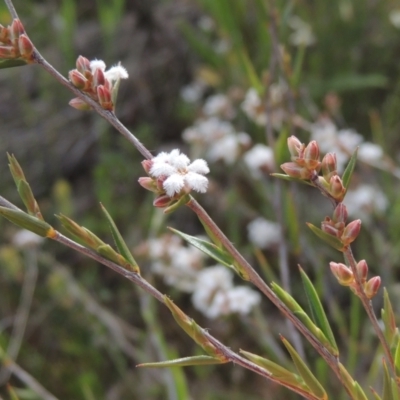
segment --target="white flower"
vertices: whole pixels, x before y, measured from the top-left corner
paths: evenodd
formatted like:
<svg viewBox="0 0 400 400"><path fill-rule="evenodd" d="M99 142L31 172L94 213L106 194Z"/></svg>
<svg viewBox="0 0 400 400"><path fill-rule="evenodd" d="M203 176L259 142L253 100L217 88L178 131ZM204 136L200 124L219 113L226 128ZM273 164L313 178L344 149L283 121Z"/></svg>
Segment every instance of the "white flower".
<svg viewBox="0 0 400 400"><path fill-rule="evenodd" d="M32 232L25 229L18 231L14 236L12 240L13 243L17 248L35 247L39 246L44 240L44 238Z"/></svg>
<svg viewBox="0 0 400 400"><path fill-rule="evenodd" d="M248 237L251 243L258 247L262 249L266 249L271 247L279 243L281 236L281 229L279 224L269 221L262 217L258 217L249 223L247 227L248 233Z"/></svg>
<svg viewBox="0 0 400 400"><path fill-rule="evenodd" d="M377 213L379 214L385 211L388 205L388 201L384 193L374 186L367 184L361 184L357 188L348 190L346 194L344 202L345 202L349 215L360 218L364 221L369 221L371 213Z"/></svg>
<svg viewBox="0 0 400 400"><path fill-rule="evenodd" d="M241 107L248 117L259 125L265 125L267 120L264 106L262 101L255 88L251 88L247 91L244 102L242 103Z"/></svg>
<svg viewBox="0 0 400 400"><path fill-rule="evenodd" d="M203 107L203 112L207 117L216 116L221 116L225 118L230 119L234 118L236 114L231 103L230 99L226 95L222 94L215 94L215 95L208 97Z"/></svg>
<svg viewBox="0 0 400 400"><path fill-rule="evenodd" d="M378 162L382 159L384 153L382 147L376 144L368 142L365 142L360 145L357 156L361 160L365 162L365 163L374 164Z"/></svg>
<svg viewBox="0 0 400 400"><path fill-rule="evenodd" d="M207 268L199 272L194 292L192 297L192 301L195 308L202 312L209 318L216 318L223 315L227 315L235 312L243 314L249 313L253 307L259 303L260 299L260 295L251 289L243 286L233 287L233 275L231 271L221 265Z"/></svg>
<svg viewBox="0 0 400 400"><path fill-rule="evenodd" d="M206 83L202 80L199 79L181 88L180 93L182 99L186 102L192 104L199 102L203 95L205 90L207 87Z"/></svg>
<svg viewBox="0 0 400 400"><path fill-rule="evenodd" d="M246 147L251 143L251 139L249 135L243 132L236 134L230 134L216 141L212 144L207 152L206 156L209 160L213 162L219 160L223 160L226 164L230 165L234 163L237 159L241 151L242 147Z"/></svg>
<svg viewBox="0 0 400 400"><path fill-rule="evenodd" d="M392 24L395 28L400 29L400 9L395 9L389 12L389 19Z"/></svg>
<svg viewBox="0 0 400 400"><path fill-rule="evenodd" d="M165 190L167 195L171 197L175 194L180 193L183 188L188 191L193 190L203 193L206 192L208 185L208 179L202 175L209 173L209 169L206 162L202 159L198 159L191 163L188 157L184 154L180 154L180 150L176 149L169 153L163 152L152 159L152 165L150 169L150 175L155 178L164 178L163 187Z"/></svg>
<svg viewBox="0 0 400 400"><path fill-rule="evenodd" d="M291 16L288 20L288 25L293 29L293 33L290 35L289 40L293 45L298 46L309 46L315 43L316 40L310 25L297 16Z"/></svg>
<svg viewBox="0 0 400 400"><path fill-rule="evenodd" d="M275 166L274 155L273 150L269 147L262 144L256 144L255 146L244 154L243 159L250 171L254 178L262 178L262 171L272 171Z"/></svg>
<svg viewBox="0 0 400 400"><path fill-rule="evenodd" d="M95 59L95 60L90 61L90 66L92 74L94 74L97 69L99 69L103 71L105 71L106 65L104 62L105 61Z"/></svg>
<svg viewBox="0 0 400 400"><path fill-rule="evenodd" d="M105 72L105 78L109 80L110 81L116 81L122 79L127 79L129 75L128 74L126 69L120 65L117 65L110 68L110 69Z"/></svg>

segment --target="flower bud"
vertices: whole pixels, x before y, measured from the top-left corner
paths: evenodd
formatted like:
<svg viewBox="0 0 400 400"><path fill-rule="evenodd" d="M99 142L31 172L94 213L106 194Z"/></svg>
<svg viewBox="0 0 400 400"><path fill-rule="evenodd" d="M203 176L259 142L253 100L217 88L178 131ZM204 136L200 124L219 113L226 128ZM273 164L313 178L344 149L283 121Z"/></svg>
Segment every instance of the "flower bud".
<svg viewBox="0 0 400 400"><path fill-rule="evenodd" d="M342 201L346 192L345 186L344 188L341 178L337 175L335 175L331 177L330 182L330 187L329 192L332 197L336 200L340 202Z"/></svg>
<svg viewBox="0 0 400 400"><path fill-rule="evenodd" d="M25 31L23 25L19 19L14 19L10 27L10 37L13 42L13 44L17 44L17 40L20 36L20 35L25 33Z"/></svg>
<svg viewBox="0 0 400 400"><path fill-rule="evenodd" d="M376 277L372 277L365 285L364 288L365 294L368 299L372 299L377 293L379 289L381 284L381 280L380 276L374 276Z"/></svg>
<svg viewBox="0 0 400 400"><path fill-rule="evenodd" d="M91 109L91 106L88 104L83 100L77 97L78 98L74 98L69 101L69 105L74 108L83 111L87 111Z"/></svg>
<svg viewBox="0 0 400 400"><path fill-rule="evenodd" d="M337 165L336 154L334 153L327 153L322 160L322 165L321 165L323 177L325 178L325 180L329 182L332 176L337 175Z"/></svg>
<svg viewBox="0 0 400 400"><path fill-rule="evenodd" d="M348 217L347 207L342 203L339 203L335 209L333 214L332 218L335 223L340 222L341 222L345 223Z"/></svg>
<svg viewBox="0 0 400 400"><path fill-rule="evenodd" d="M319 147L316 141L311 141L307 146L305 149L304 154L304 158L306 165L307 168L311 170L319 168L320 164L319 158L320 152Z"/></svg>
<svg viewBox="0 0 400 400"><path fill-rule="evenodd" d="M357 263L356 268L361 282L363 285L366 281L368 274L368 266L365 260L362 260Z"/></svg>
<svg viewBox="0 0 400 400"><path fill-rule="evenodd" d="M333 236L338 237L340 236L340 232L331 222L327 221L322 221L321 224L321 230Z"/></svg>
<svg viewBox="0 0 400 400"><path fill-rule="evenodd" d="M153 164L152 160L147 160L147 159L141 162L142 166L147 174L150 174L150 170Z"/></svg>
<svg viewBox="0 0 400 400"><path fill-rule="evenodd" d="M24 34L23 34L19 37L18 41L18 45L19 51L22 57L23 58L28 61L31 61L34 50L34 48L33 44L29 38Z"/></svg>
<svg viewBox="0 0 400 400"><path fill-rule="evenodd" d="M345 264L341 263L330 262L330 268L333 274L341 285L345 286L349 286L354 282L354 278L352 270L348 267Z"/></svg>
<svg viewBox="0 0 400 400"><path fill-rule="evenodd" d="M76 69L69 71L69 78L72 84L79 89L83 90L84 89L88 86L89 81Z"/></svg>
<svg viewBox="0 0 400 400"><path fill-rule="evenodd" d="M361 221L362 220L358 219L351 222L346 226L340 239L341 239L342 243L346 246L353 242L356 239L360 232L361 226Z"/></svg>
<svg viewBox="0 0 400 400"><path fill-rule="evenodd" d="M294 178L303 179L310 179L311 175L311 173L307 168L299 166L299 165L294 162L289 162L285 163L280 166L283 171L289 176Z"/></svg>
<svg viewBox="0 0 400 400"><path fill-rule="evenodd" d="M298 138L292 135L287 140L289 152L290 152L292 161L293 161L300 156L303 152L305 145L300 142Z"/></svg>
<svg viewBox="0 0 400 400"><path fill-rule="evenodd" d="M90 61L86 58L82 56L79 56L76 61L76 69L83 74L87 71L90 71Z"/></svg>
<svg viewBox="0 0 400 400"><path fill-rule="evenodd" d="M139 184L144 188L155 193L159 193L159 190L156 183L153 178L147 177L140 177L138 180Z"/></svg>
<svg viewBox="0 0 400 400"><path fill-rule="evenodd" d="M168 195L164 194L159 196L153 201L153 206L157 207L158 208L164 208L166 207L173 201Z"/></svg>
<svg viewBox="0 0 400 400"><path fill-rule="evenodd" d="M19 55L19 51L14 48L15 47L9 46L0 46L0 59L13 59L18 57Z"/></svg>
<svg viewBox="0 0 400 400"><path fill-rule="evenodd" d="M94 73L93 76L93 84L95 87L100 85L104 85L106 80L105 81L104 71L99 68L97 68Z"/></svg>
<svg viewBox="0 0 400 400"><path fill-rule="evenodd" d="M0 24L0 43L9 44L10 37L10 33L9 28L7 28L3 26Z"/></svg>
<svg viewBox="0 0 400 400"><path fill-rule="evenodd" d="M113 110L113 105L110 91L106 89L103 85L99 85L101 86L97 86L97 89L98 101L102 108L111 111Z"/></svg>

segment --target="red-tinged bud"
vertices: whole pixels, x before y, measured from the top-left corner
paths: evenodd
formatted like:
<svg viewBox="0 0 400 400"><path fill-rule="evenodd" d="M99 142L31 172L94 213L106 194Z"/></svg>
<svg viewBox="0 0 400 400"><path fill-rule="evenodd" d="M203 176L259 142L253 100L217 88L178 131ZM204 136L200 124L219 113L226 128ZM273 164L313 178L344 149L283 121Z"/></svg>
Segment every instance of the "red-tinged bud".
<svg viewBox="0 0 400 400"><path fill-rule="evenodd" d="M353 242L356 239L360 232L361 228L361 221L362 220L358 219L351 222L346 226L340 239L341 239L342 243L346 246Z"/></svg>
<svg viewBox="0 0 400 400"><path fill-rule="evenodd" d="M304 154L304 159L306 163L306 166L310 169L315 169L319 168L320 164L319 158L320 152L319 147L316 141L311 141L307 146L305 149Z"/></svg>
<svg viewBox="0 0 400 400"><path fill-rule="evenodd" d="M77 70L83 74L87 71L90 71L90 61L86 58L82 56L79 56L76 61L76 66Z"/></svg>
<svg viewBox="0 0 400 400"><path fill-rule="evenodd" d="M9 29L5 27L0 24L0 42L6 44L10 44L10 33Z"/></svg>
<svg viewBox="0 0 400 400"><path fill-rule="evenodd" d="M106 89L103 85L99 85L101 86L97 86L97 91L98 101L102 108L108 110L112 111L113 109L113 105L110 91Z"/></svg>
<svg viewBox="0 0 400 400"><path fill-rule="evenodd" d="M330 185L329 192L332 197L340 203L343 199L345 195L346 191L345 187L343 185L341 178L337 175L331 177L330 181Z"/></svg>
<svg viewBox="0 0 400 400"><path fill-rule="evenodd" d="M147 174L149 175L150 174L150 170L153 164L152 160L147 160L147 159L141 162L142 166Z"/></svg>
<svg viewBox="0 0 400 400"><path fill-rule="evenodd" d="M293 161L303 154L303 150L304 152L305 145L300 142L298 138L292 135L292 136L287 139L288 146L289 152L290 152L292 161Z"/></svg>
<svg viewBox="0 0 400 400"><path fill-rule="evenodd" d="M306 168L301 166L294 162L287 162L289 163L285 163L280 166L283 171L289 176L294 178L307 180L311 178L311 171L310 171Z"/></svg>
<svg viewBox="0 0 400 400"><path fill-rule="evenodd" d="M69 71L69 78L72 84L79 89L83 90L87 88L89 83L89 81L85 78L83 74L81 73L76 69Z"/></svg>
<svg viewBox="0 0 400 400"><path fill-rule="evenodd" d="M18 45L19 51L23 59L27 61L31 61L33 56L34 48L33 44L29 38L24 34L23 34L19 37L18 41Z"/></svg>
<svg viewBox="0 0 400 400"><path fill-rule="evenodd" d="M330 223L326 221L322 221L321 224L321 230L333 236L338 237L340 236L340 231L334 226Z"/></svg>
<svg viewBox="0 0 400 400"><path fill-rule="evenodd" d="M18 57L19 55L19 51L13 47L11 46L0 46L0 59L13 59Z"/></svg>
<svg viewBox="0 0 400 400"><path fill-rule="evenodd" d="M339 222L343 222L344 223L347 221L348 215L347 207L342 203L339 203L335 209L333 213L332 219L335 223Z"/></svg>
<svg viewBox="0 0 400 400"><path fill-rule="evenodd" d="M364 288L365 294L368 299L372 299L377 293L379 289L381 284L381 280L380 276L374 276L376 277L372 277L366 284L365 282Z"/></svg>
<svg viewBox="0 0 400 400"><path fill-rule="evenodd" d="M93 85L96 87L101 85L105 85L106 80L105 79L104 72L99 68L97 68L94 73L93 76ZM107 88L108 90L110 89L108 88Z"/></svg>
<svg viewBox="0 0 400 400"><path fill-rule="evenodd" d="M363 285L366 281L368 274L368 266L365 260L362 260L357 263L356 268L361 282Z"/></svg>
<svg viewBox="0 0 400 400"><path fill-rule="evenodd" d="M354 283L354 278L352 270L344 264L343 263L339 263L331 262L330 264L330 268L333 274L341 285L345 286L349 286Z"/></svg>
<svg viewBox="0 0 400 400"><path fill-rule="evenodd" d="M10 27L10 37L12 41L13 41L17 40L20 36L20 35L25 33L25 31L23 25L19 19L14 19Z"/></svg>
<svg viewBox="0 0 400 400"><path fill-rule="evenodd" d="M164 194L157 197L153 202L153 206L154 206L158 208L164 208L168 206L173 200L168 196Z"/></svg>
<svg viewBox="0 0 400 400"><path fill-rule="evenodd" d="M160 193L160 191L158 189L156 182L152 178L148 177L140 177L138 180L139 184L144 188L155 193Z"/></svg>
<svg viewBox="0 0 400 400"><path fill-rule="evenodd" d="M327 153L322 160L322 165L321 165L323 177L325 178L325 180L329 182L332 176L337 175L337 165L336 154L334 153Z"/></svg>
<svg viewBox="0 0 400 400"><path fill-rule="evenodd" d="M73 99L69 101L69 105L74 108L83 111L87 111L91 109L91 106L88 104L83 100L79 98L73 98Z"/></svg>

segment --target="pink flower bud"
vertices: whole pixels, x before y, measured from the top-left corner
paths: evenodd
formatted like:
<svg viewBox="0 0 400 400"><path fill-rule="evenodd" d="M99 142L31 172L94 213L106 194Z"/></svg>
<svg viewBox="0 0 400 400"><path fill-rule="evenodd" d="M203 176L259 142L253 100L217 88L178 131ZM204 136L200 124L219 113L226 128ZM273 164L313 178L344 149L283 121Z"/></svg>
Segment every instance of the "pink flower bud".
<svg viewBox="0 0 400 400"><path fill-rule="evenodd" d="M365 260L362 260L357 263L356 267L361 283L365 283L368 275L368 266Z"/></svg>
<svg viewBox="0 0 400 400"><path fill-rule="evenodd" d="M90 61L86 58L82 56L80 56L77 58L76 65L77 70L83 74L87 71L90 71Z"/></svg>
<svg viewBox="0 0 400 400"><path fill-rule="evenodd" d="M332 197L340 203L343 199L345 195L346 191L345 186L344 188L341 178L337 175L335 175L331 177L330 182L330 187L329 192Z"/></svg>
<svg viewBox="0 0 400 400"><path fill-rule="evenodd" d="M310 179L311 175L311 173L307 168L299 166L299 165L294 162L289 162L285 163L280 166L283 171L289 176L294 178L303 179Z"/></svg>
<svg viewBox="0 0 400 400"><path fill-rule="evenodd" d="M342 203L339 203L335 209L332 218L335 223L340 222L341 222L345 223L348 217L347 207Z"/></svg>
<svg viewBox="0 0 400 400"><path fill-rule="evenodd" d="M83 90L84 89L88 87L89 81L76 69L69 71L69 78L72 84L79 89Z"/></svg>
<svg viewBox="0 0 400 400"><path fill-rule="evenodd" d="M5 27L0 24L0 43L6 44L10 44L10 33L9 29Z"/></svg>
<svg viewBox="0 0 400 400"><path fill-rule="evenodd" d="M304 158L307 168L312 170L315 169L319 168L320 164L319 159L320 152L319 147L316 141L311 141L307 146L305 149L304 154Z"/></svg>
<svg viewBox="0 0 400 400"><path fill-rule="evenodd" d="M19 51L22 57L23 58L27 61L31 61L33 56L34 48L33 44L29 38L24 34L21 34L18 40L18 45Z"/></svg>
<svg viewBox="0 0 400 400"><path fill-rule="evenodd" d="M338 237L340 236L340 232L336 227L332 225L332 223L326 221L322 221L321 224L321 230L333 236Z"/></svg>
<svg viewBox="0 0 400 400"><path fill-rule="evenodd" d="M290 153L292 158L292 162L294 159L299 157L303 152L305 145L300 142L298 138L292 135L287 139L288 147Z"/></svg>
<svg viewBox="0 0 400 400"><path fill-rule="evenodd" d="M100 85L104 85L106 80L105 79L104 72L99 68L97 68L94 73L93 76L93 84L95 87Z"/></svg>
<svg viewBox="0 0 400 400"><path fill-rule="evenodd" d="M19 51L14 48L15 47L9 46L0 46L0 59L13 59L18 57L19 55Z"/></svg>
<svg viewBox="0 0 400 400"><path fill-rule="evenodd" d="M145 160L141 162L142 166L147 174L150 174L150 170L153 164L152 160Z"/></svg>
<svg viewBox="0 0 400 400"><path fill-rule="evenodd" d="M99 103L103 109L109 110L112 111L113 109L113 105L110 91L106 89L103 85L99 85L101 86L97 86L97 91L98 99Z"/></svg>
<svg viewBox="0 0 400 400"><path fill-rule="evenodd" d="M321 165L323 177L325 178L325 180L329 182L332 176L337 175L337 165L336 154L334 153L327 153L322 160L322 165Z"/></svg>
<svg viewBox="0 0 400 400"><path fill-rule="evenodd" d="M69 101L69 105L74 108L83 111L87 111L91 109L91 106L88 104L83 100L79 98L74 98Z"/></svg>
<svg viewBox="0 0 400 400"><path fill-rule="evenodd" d="M365 294L368 299L372 299L377 293L379 289L381 284L381 280L380 276L374 276L376 277L372 277L364 286L364 288Z"/></svg>
<svg viewBox="0 0 400 400"><path fill-rule="evenodd" d="M341 263L330 262L330 268L333 274L341 285L345 286L349 286L354 282L354 278L352 270L348 267L345 264Z"/></svg>
<svg viewBox="0 0 400 400"><path fill-rule="evenodd" d="M157 197L153 202L153 206L154 206L158 208L164 208L168 206L173 200L168 196L165 194Z"/></svg>
<svg viewBox="0 0 400 400"><path fill-rule="evenodd" d="M340 239L341 239L342 243L346 246L353 242L356 239L360 232L361 226L361 221L362 220L358 219L351 222L346 226Z"/></svg>
<svg viewBox="0 0 400 400"><path fill-rule="evenodd" d="M14 44L18 43L17 42L17 40L20 36L20 35L25 33L25 31L23 25L19 19L14 19L10 27L10 37Z"/></svg>
<svg viewBox="0 0 400 400"><path fill-rule="evenodd" d="M159 193L159 191L156 183L153 178L147 177L140 177L138 180L139 184L144 188L155 193Z"/></svg>

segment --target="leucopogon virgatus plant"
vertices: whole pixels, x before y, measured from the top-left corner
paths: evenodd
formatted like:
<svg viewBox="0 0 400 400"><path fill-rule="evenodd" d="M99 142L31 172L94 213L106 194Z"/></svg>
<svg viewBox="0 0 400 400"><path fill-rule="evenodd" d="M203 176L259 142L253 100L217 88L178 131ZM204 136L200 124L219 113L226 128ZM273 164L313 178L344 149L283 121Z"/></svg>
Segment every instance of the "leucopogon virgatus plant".
<svg viewBox="0 0 400 400"><path fill-rule="evenodd" d="M387 291L383 292L383 308L379 322L370 301L377 295L382 283L380 275L370 276L366 259L358 260L354 257L351 245L360 236L361 219L349 220L349 212L344 202L356 163L357 151L353 153L346 166L337 152L328 152L321 158L321 146L317 139L304 144L295 135L287 135L287 145L291 158L280 166L284 174L273 173L274 178L305 184L317 189L332 204L332 212L322 220L320 227L308 224L313 234L344 256L330 262L330 269L338 284L349 288L361 303L379 342L384 355L382 362L382 388L363 388L347 369L342 359L335 335L313 283L304 270L300 267L300 276L312 310L308 313L287 291L275 282L268 284L242 255L194 197L193 192L206 193L209 185L207 174L211 171L207 162L200 158L192 160L178 149L153 155L117 118L114 112L120 79L128 79L128 72L119 64L107 70L103 61L77 57L76 68L70 71L68 80L59 74L40 54L28 36L11 3L6 1L14 20L8 27L0 27L0 61L2 68L37 63L75 95L69 105L80 110L93 110L115 127L144 157L142 164L145 176L139 178L139 185L155 194L153 205L166 213L179 212L179 207L186 207L195 213L204 228L205 237L198 237L173 229L172 233L196 249L196 255L186 253L182 258L194 260L193 266L203 262L198 253L211 258L218 264L198 272L195 267L187 272L181 265L182 273L175 277L166 270L165 264L157 268L169 279L167 283L193 294L193 303L211 319L229 312L245 313L261 301L261 294L270 300L311 346L327 367L350 399L369 399L368 390L375 399L390 400L400 399L400 340L394 312ZM176 322L200 347L204 354L164 361L143 363L140 367L157 368L234 363L309 400L336 398L329 394L294 345L282 334L280 338L293 362L293 368L289 369L263 356L243 350L237 351L222 343L207 330L199 325L172 301L141 276L141 269L107 210L101 206L115 242L115 247L103 241L99 236L62 214L56 216L72 238L65 236L46 221L20 165L13 155L8 155L10 169L26 212L0 196L0 214L14 224L39 236L53 240L101 263L135 284L168 308ZM216 109L229 120L236 112L219 96L205 105L204 114L211 119L198 121L184 132L185 141L213 143L213 147L205 147L206 156L212 160L223 159L228 165L250 143L245 133L235 133L229 122L221 122L212 115ZM243 111L261 125L279 126L286 112L281 109L269 123L263 100L255 89L249 89L242 106ZM267 167L274 150L259 143L248 149L247 162L255 172ZM252 241L262 246L263 242L255 232L272 230L281 235L279 228L262 219L255 219L249 231L254 237ZM168 238L169 252L164 253L169 263L176 264L175 258L175 239ZM279 103L285 86L277 84L270 93L271 101ZM246 286L234 286L232 272L258 290ZM5 367L14 365L7 355L0 354ZM205 306L204 297L210 297L210 292L214 295L213 302ZM183 280L183 272L197 278ZM206 136L215 130L219 132L220 137ZM148 243L153 249L160 248L160 243ZM300 23L297 19L291 23L297 28ZM206 286L212 287L208 293L203 292ZM211 281L207 276L212 271Z"/></svg>

